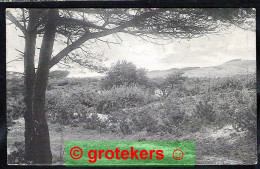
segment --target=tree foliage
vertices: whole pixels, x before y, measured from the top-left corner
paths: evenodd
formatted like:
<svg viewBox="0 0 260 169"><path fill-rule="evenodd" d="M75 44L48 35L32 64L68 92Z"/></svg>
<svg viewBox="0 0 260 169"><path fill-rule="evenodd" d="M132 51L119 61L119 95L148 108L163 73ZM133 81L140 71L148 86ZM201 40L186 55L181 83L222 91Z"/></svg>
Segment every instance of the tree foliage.
<svg viewBox="0 0 260 169"><path fill-rule="evenodd" d="M236 8L193 8L160 8L137 8L139 9L132 8L120 9L116 8L110 9L59 9L59 17L57 20L57 32L56 30L58 44L65 47L55 55L50 62L50 68L61 61L68 66L72 62L101 72L106 70L101 63L104 59L102 52L93 51L93 44L103 43L108 45L111 44L120 44L123 40L120 33L124 33L136 36L146 41L158 44L162 44L169 43L177 38L191 39L208 34L216 34L232 25L235 25L244 29L255 29L255 10L251 8L242 9ZM6 17L10 20L25 34L29 31L35 31L40 35L44 33L48 9L37 9L38 22L32 28L32 30L28 30L29 13L28 8L14 11L15 17L9 10ZM109 40L105 37L114 33L114 40Z"/></svg>
<svg viewBox="0 0 260 169"><path fill-rule="evenodd" d="M163 97L168 97L174 89L175 90L180 90L183 84L187 79L187 78L181 75L184 74L180 72L178 73L172 74L168 76L162 81L158 81L158 83L156 84L159 89L163 92Z"/></svg>
<svg viewBox="0 0 260 169"><path fill-rule="evenodd" d="M107 72L107 76L103 79L102 83L102 87L106 89L109 89L113 87L114 86L119 86L124 85L128 86L133 85L138 85L142 86L146 85L148 81L148 76L147 78L145 69L139 68L141 69L136 68L136 67L133 63L125 61L118 61L115 65L111 67L109 71Z"/></svg>

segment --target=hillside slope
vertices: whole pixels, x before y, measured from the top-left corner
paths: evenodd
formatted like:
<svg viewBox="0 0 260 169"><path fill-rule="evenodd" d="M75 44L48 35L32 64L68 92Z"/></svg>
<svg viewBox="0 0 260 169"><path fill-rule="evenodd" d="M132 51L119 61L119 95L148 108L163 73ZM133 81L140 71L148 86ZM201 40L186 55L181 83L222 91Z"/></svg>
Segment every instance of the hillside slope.
<svg viewBox="0 0 260 169"><path fill-rule="evenodd" d="M157 78L166 78L168 75L177 73L182 72L184 73L184 76L189 77L225 77L237 75L243 75L256 73L256 61L254 60L246 60L236 59L227 62L223 64L217 66L205 67L189 67L180 69L172 68L174 69L164 70L157 70L151 71L147 73L148 77L152 79Z"/></svg>
<svg viewBox="0 0 260 169"><path fill-rule="evenodd" d="M149 71L147 74L148 77L152 79L157 78L165 78L169 75L182 72L186 72L186 71L198 69L200 67L186 67L188 68L184 68L180 69L174 68L167 70L159 70Z"/></svg>
<svg viewBox="0 0 260 169"><path fill-rule="evenodd" d="M191 77L225 77L237 75L243 75L256 73L256 61L252 60L239 60L235 59L237 60L232 60L218 66L208 67L201 68L193 70L185 71L184 76Z"/></svg>
<svg viewBox="0 0 260 169"><path fill-rule="evenodd" d="M167 70L157 70L149 71L147 72L147 76L151 79L161 78L165 78L169 75L178 73L183 72L185 77L224 77L238 75L243 75L256 73L256 61L254 60L246 60L236 59L227 62L223 64L217 66L205 67L188 67L180 69L174 68ZM14 77L22 77L23 74L18 72L7 71L7 78L10 79ZM92 77L91 75L91 78L96 79L100 79L103 77L101 76L96 76ZM72 78L70 77L68 76L68 78Z"/></svg>

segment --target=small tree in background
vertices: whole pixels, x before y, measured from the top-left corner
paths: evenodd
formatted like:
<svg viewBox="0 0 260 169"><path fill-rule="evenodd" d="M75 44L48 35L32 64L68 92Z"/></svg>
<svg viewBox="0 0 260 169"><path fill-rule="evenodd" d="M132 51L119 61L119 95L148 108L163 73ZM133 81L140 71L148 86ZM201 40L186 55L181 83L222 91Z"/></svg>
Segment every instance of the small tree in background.
<svg viewBox="0 0 260 169"><path fill-rule="evenodd" d="M105 89L109 89L113 87L114 86L119 86L123 85L128 86L135 84L139 85L144 86L148 83L148 76L147 78L145 69L138 69L133 63L125 61L118 61L115 65L111 67L109 71L107 72L107 76L103 79L102 86Z"/></svg>
<svg viewBox="0 0 260 169"><path fill-rule="evenodd" d="M186 80L187 78L181 75L184 73L178 73L176 74L172 74L168 76L167 76L165 80L158 84L157 85L159 89L160 87L160 91L161 89L163 93L163 97L166 98L169 96L174 89L175 88L180 88Z"/></svg>

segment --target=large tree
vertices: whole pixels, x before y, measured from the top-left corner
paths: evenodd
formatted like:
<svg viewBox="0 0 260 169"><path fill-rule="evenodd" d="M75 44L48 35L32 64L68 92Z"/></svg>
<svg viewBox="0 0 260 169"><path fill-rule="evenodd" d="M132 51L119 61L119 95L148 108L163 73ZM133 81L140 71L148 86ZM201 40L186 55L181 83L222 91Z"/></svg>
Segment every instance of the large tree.
<svg viewBox="0 0 260 169"><path fill-rule="evenodd" d="M255 13L254 9L193 9L189 8L159 9L118 9L23 9L19 12L6 11L7 18L23 32L25 38L24 61L24 66L25 100L26 110L24 115L25 121L25 159L41 164L50 164L52 161L52 156L50 146L49 132L44 110L45 104L45 95L49 72L52 67L57 64L62 62L68 65L72 62L78 63L79 65L100 71L105 70L100 66L96 65L97 61L102 61L102 55L91 52L89 45L97 42L103 42L107 44L118 44L122 39L119 33L126 33L156 44L168 43L177 38L191 39L208 34L220 33L224 29L232 25L248 29L254 28L254 17ZM64 48L55 55L51 54L56 48L54 47L55 41L64 44ZM42 39L39 56L35 56L36 46L37 39ZM109 35L113 35L114 41L109 40L105 37ZM35 65L36 61L35 57L39 57L37 68Z"/></svg>

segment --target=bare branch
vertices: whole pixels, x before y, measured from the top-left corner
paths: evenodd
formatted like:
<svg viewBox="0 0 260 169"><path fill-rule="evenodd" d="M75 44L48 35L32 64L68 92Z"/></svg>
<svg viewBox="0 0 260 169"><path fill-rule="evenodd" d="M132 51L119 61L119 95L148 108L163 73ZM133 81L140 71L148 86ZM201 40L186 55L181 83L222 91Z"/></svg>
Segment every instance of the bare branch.
<svg viewBox="0 0 260 169"><path fill-rule="evenodd" d="M22 56L24 56L24 52L21 51L17 49L14 50L18 51Z"/></svg>
<svg viewBox="0 0 260 169"><path fill-rule="evenodd" d="M97 40L103 42L107 44L110 49L110 45L108 44L121 44L118 42L112 42L107 40L103 40L99 38L97 38Z"/></svg>
<svg viewBox="0 0 260 169"><path fill-rule="evenodd" d="M8 19L13 23L25 34L26 34L27 30L26 31L26 27L22 26L20 22L14 17L10 11L7 11L6 14Z"/></svg>
<svg viewBox="0 0 260 169"><path fill-rule="evenodd" d="M18 57L18 58L12 60L6 63L7 64L17 61L22 61L24 59L22 57Z"/></svg>

